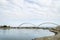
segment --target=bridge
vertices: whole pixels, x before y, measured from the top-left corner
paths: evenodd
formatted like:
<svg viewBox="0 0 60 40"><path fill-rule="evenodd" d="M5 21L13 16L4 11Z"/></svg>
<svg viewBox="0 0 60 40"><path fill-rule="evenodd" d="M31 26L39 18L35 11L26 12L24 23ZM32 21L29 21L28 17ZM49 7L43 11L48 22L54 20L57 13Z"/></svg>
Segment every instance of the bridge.
<svg viewBox="0 0 60 40"><path fill-rule="evenodd" d="M6 28L17 29L54 29L50 27L41 27L41 25L48 24L52 24L58 26L58 24L49 22L44 22L46 23L42 23L37 26L31 23L23 23L21 24L17 27L10 27L6 26L0 27L1 28ZM30 26L22 26L26 24L30 24Z"/></svg>
<svg viewBox="0 0 60 40"><path fill-rule="evenodd" d="M56 24L57 23L46 22L44 23L42 23L37 26L31 23L23 23L21 24L17 27L12 27L4 26L0 27L0 29L39 29L48 30L55 33L56 35L59 31L60 33L60 25ZM40 26L46 24L52 24L57 26L55 28L47 27L42 27ZM32 26L27 26L29 27L25 26L23 27L24 24L30 24Z"/></svg>

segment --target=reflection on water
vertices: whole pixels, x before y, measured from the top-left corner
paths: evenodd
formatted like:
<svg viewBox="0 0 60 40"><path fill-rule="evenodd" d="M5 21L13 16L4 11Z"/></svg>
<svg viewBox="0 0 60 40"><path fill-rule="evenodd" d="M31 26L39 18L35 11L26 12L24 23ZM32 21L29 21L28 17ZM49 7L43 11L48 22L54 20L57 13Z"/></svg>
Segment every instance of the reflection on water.
<svg viewBox="0 0 60 40"><path fill-rule="evenodd" d="M0 29L0 40L31 40L35 38L40 37L52 35L54 35L54 33L47 31L49 30L45 30L37 29L39 30L33 29L12 29L6 30Z"/></svg>

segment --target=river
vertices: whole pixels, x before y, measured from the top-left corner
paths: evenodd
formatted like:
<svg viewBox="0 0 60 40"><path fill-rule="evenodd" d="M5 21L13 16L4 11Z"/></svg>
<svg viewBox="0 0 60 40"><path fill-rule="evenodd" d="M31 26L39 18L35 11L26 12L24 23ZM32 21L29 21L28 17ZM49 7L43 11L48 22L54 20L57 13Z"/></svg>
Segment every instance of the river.
<svg viewBox="0 0 60 40"><path fill-rule="evenodd" d="M0 40L31 40L35 38L39 37L50 36L55 34L47 30L37 29L0 29Z"/></svg>

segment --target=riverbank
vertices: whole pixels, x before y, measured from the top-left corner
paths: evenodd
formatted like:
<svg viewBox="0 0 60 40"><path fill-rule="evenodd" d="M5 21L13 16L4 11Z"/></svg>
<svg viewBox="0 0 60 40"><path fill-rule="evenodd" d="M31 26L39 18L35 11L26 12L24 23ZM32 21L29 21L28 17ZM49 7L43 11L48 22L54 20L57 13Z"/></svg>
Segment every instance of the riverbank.
<svg viewBox="0 0 60 40"><path fill-rule="evenodd" d="M38 38L33 39L35 40L60 40L60 34L54 36L50 36Z"/></svg>
<svg viewBox="0 0 60 40"><path fill-rule="evenodd" d="M33 40L60 40L60 26L58 26L52 30L49 31L56 33L55 34L54 36L52 36L54 35L45 37L36 38Z"/></svg>
<svg viewBox="0 0 60 40"><path fill-rule="evenodd" d="M53 36L49 36L45 37L43 37L32 39L35 40L52 40Z"/></svg>

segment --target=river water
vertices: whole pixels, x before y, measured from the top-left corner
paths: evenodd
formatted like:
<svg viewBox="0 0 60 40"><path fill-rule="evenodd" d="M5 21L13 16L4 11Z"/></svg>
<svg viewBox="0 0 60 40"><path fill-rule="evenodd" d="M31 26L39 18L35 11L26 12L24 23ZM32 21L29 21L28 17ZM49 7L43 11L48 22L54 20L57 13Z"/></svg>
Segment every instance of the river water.
<svg viewBox="0 0 60 40"><path fill-rule="evenodd" d="M47 30L35 29L0 29L0 40L31 40L35 38L39 37L50 36L55 34L51 32L50 32Z"/></svg>

